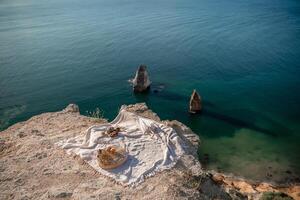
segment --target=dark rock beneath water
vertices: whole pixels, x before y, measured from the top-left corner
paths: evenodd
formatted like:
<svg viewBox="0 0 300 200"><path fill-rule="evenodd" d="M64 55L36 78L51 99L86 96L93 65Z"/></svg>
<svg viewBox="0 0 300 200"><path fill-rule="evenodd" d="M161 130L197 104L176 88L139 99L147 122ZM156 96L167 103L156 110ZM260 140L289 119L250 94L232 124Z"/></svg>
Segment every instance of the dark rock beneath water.
<svg viewBox="0 0 300 200"><path fill-rule="evenodd" d="M193 90L193 92L190 98L189 107L189 112L192 113L197 113L201 112L202 108L202 103L200 95L198 94L196 90Z"/></svg>
<svg viewBox="0 0 300 200"><path fill-rule="evenodd" d="M208 161L209 159L209 154L205 153L207 154L204 154L204 160Z"/></svg>
<svg viewBox="0 0 300 200"><path fill-rule="evenodd" d="M282 192L265 192L260 199L261 200L292 200L293 198L286 194Z"/></svg>
<svg viewBox="0 0 300 200"><path fill-rule="evenodd" d="M157 93L162 92L165 87L163 84L158 84L160 85L151 85L151 86L153 93Z"/></svg>
<svg viewBox="0 0 300 200"><path fill-rule="evenodd" d="M271 173L267 172L266 175L267 178L272 178L273 176Z"/></svg>
<svg viewBox="0 0 300 200"><path fill-rule="evenodd" d="M149 77L147 70L147 69L146 65L140 65L136 73L135 77L132 82L133 84L133 88L134 92L144 92L148 90L150 86L151 83Z"/></svg>
<svg viewBox="0 0 300 200"><path fill-rule="evenodd" d="M292 174L293 173L289 170L284 171L288 174Z"/></svg>

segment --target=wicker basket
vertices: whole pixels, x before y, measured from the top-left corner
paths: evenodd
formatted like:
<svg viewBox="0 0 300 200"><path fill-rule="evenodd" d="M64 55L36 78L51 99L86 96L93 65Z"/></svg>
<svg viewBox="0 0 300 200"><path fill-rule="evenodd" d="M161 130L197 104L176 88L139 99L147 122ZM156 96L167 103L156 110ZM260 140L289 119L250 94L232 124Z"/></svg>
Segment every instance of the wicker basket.
<svg viewBox="0 0 300 200"><path fill-rule="evenodd" d="M125 148L123 148L116 146L110 146L106 148L98 150L98 154L97 157L99 166L103 169L114 169L120 166L125 163L128 157L128 153L127 153Z"/></svg>

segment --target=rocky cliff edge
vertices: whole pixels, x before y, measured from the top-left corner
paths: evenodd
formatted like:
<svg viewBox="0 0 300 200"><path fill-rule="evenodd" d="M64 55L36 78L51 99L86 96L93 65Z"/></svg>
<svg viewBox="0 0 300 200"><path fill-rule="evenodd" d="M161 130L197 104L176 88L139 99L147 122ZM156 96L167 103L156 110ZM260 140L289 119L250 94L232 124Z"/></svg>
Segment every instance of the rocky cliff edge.
<svg viewBox="0 0 300 200"><path fill-rule="evenodd" d="M203 199L259 199L263 191L283 191L268 185L261 185L261 192L255 187L246 181L233 179L222 174L213 174L203 171L197 157L197 150L200 143L199 137L183 124L177 121L161 121L157 115L147 108L144 103L126 106L127 110L163 123L173 127L184 141L188 144L187 152L172 170L167 170L148 178L137 187L124 187L96 172L81 160L66 153L55 145L57 141L83 134L88 127L97 124L107 123L107 120L80 115L78 105L71 104L61 111L37 115L24 122L17 123L0 133L0 199L86 199ZM284 188L285 192L297 198L299 194L299 186L291 188Z"/></svg>

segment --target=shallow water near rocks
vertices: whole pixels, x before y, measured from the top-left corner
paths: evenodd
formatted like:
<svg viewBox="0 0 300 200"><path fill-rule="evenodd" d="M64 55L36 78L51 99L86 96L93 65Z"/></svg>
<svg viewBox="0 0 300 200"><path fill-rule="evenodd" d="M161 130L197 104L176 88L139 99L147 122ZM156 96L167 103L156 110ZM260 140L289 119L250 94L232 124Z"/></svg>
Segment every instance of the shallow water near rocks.
<svg viewBox="0 0 300 200"><path fill-rule="evenodd" d="M1 129L40 113L60 110L71 102L78 103L83 114L98 107L104 110L104 116L112 120L116 115L121 105L144 102L163 119L176 119L186 124L201 136L202 142L199 155L206 168L218 170L253 179L274 181L282 183L299 180L300 160L300 104L300 2L295 0L269 0L245 2L240 0L230 1L162 0L158 1L130 0L100 1L58 0L49 1L43 0L2 0L0 4L0 111ZM146 64L153 82L151 90L148 94L134 95L127 80L133 77L139 64ZM204 110L201 115L193 116L187 113L189 96L194 88L198 90L204 101Z"/></svg>

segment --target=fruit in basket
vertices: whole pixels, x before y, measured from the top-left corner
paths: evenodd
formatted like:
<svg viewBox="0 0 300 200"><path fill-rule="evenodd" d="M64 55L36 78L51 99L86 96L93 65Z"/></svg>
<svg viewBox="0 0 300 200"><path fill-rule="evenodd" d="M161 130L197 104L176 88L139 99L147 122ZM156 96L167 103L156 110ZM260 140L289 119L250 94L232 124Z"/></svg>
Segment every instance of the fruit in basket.
<svg viewBox="0 0 300 200"><path fill-rule="evenodd" d="M104 169L113 169L118 167L123 164L127 160L128 154L125 148L123 148L116 146L110 146L104 149L100 149L99 148L97 157L99 166Z"/></svg>

